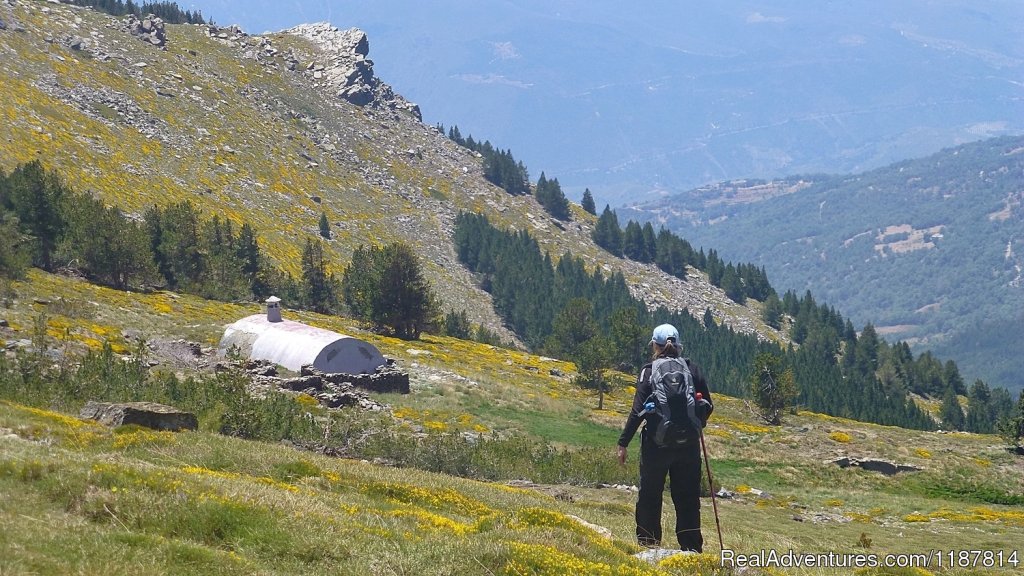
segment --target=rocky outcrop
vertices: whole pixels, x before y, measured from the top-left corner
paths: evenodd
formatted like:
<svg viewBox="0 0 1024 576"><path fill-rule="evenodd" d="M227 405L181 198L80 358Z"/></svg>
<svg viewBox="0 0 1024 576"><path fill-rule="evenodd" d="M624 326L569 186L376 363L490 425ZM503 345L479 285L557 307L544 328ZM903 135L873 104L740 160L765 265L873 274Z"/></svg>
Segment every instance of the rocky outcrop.
<svg viewBox="0 0 1024 576"><path fill-rule="evenodd" d="M893 476L898 473L919 471L923 469L916 466L903 464L897 464L891 461L876 459L860 459L845 457L841 457L831 462L841 468L854 467L859 467L865 470L880 473L887 476Z"/></svg>
<svg viewBox="0 0 1024 576"><path fill-rule="evenodd" d="M147 402L119 403L106 403L90 401L80 411L80 418L95 420L110 426L117 426L133 424L153 429L170 431L191 430L197 429L198 423L195 415L166 405Z"/></svg>
<svg viewBox="0 0 1024 576"><path fill-rule="evenodd" d="M302 25L283 31L306 38L320 46L325 53L324 61L311 61L298 70L309 76L315 85L329 90L336 96L358 106L369 106L407 111L415 116L417 120L422 120L418 105L410 102L394 92L392 88L374 76L372 60L368 59L369 45L366 34L361 30L354 28L342 31L327 22Z"/></svg>
<svg viewBox="0 0 1024 576"><path fill-rule="evenodd" d="M304 377L320 377L325 383L338 384L348 384L371 392L386 393L397 393L406 394L410 393L410 381L409 374L398 370L392 361L379 367L375 372L366 374L322 373L310 367L304 367L302 373Z"/></svg>
<svg viewBox="0 0 1024 576"><path fill-rule="evenodd" d="M141 20L133 14L128 14L122 22L122 28L133 36L151 45L161 48L166 49L167 40L165 30L165 25L162 19L151 14Z"/></svg>
<svg viewBox="0 0 1024 576"><path fill-rule="evenodd" d="M221 28L214 24L209 24L207 27L207 32L208 36L222 40L235 41L241 40L249 36L237 25L233 25Z"/></svg>
<svg viewBox="0 0 1024 576"><path fill-rule="evenodd" d="M410 393L409 375L397 369L392 361L378 368L374 373L367 374L324 373L304 365L299 376L288 378L279 378L275 365L263 360L248 360L243 366L247 373L251 375L255 388L264 390L273 389L306 394L318 400L321 405L330 408L356 407L362 410L378 411L387 409L387 406L372 399L367 392L391 392Z"/></svg>

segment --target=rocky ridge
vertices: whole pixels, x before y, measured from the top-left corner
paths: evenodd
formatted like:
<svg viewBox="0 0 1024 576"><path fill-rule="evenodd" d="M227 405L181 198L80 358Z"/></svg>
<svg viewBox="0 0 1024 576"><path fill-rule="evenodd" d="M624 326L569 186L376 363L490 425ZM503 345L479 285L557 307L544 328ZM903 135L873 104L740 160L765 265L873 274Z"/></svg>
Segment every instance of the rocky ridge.
<svg viewBox="0 0 1024 576"><path fill-rule="evenodd" d="M311 61L305 67L306 73L311 75L315 86L334 92L336 96L358 106L372 105L410 112L418 121L423 120L419 107L394 92L392 88L374 75L372 60L368 59L369 45L366 33L356 28L342 30L326 22L306 24L291 28L283 32L309 39L321 48L323 61Z"/></svg>

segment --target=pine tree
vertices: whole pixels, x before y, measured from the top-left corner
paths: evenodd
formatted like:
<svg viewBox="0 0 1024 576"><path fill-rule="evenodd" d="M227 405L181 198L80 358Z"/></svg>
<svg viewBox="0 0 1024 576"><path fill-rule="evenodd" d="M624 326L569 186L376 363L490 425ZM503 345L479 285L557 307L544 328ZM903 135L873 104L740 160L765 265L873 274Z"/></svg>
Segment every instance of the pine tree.
<svg viewBox="0 0 1024 576"><path fill-rule="evenodd" d="M612 352L612 360L617 366L619 370L632 373L644 364L644 357L648 341L645 326L640 322L641 316L636 307L620 307L613 312L610 319L609 335Z"/></svg>
<svg viewBox="0 0 1024 576"><path fill-rule="evenodd" d="M381 269L380 297L374 302L373 320L380 324L391 327L400 339L418 339L422 331L436 324L439 306L430 284L423 275L418 257L409 245L397 241L384 248L384 264Z"/></svg>
<svg viewBox="0 0 1024 576"><path fill-rule="evenodd" d="M944 428L948 430L963 430L965 421L964 416L955 392L951 386L946 388L946 392L944 394L939 416Z"/></svg>
<svg viewBox="0 0 1024 576"><path fill-rule="evenodd" d="M766 324L776 329L781 329L782 315L782 303L776 295L772 294L765 301L762 313L762 318Z"/></svg>
<svg viewBox="0 0 1024 576"><path fill-rule="evenodd" d="M596 207L594 199L589 189L590 188L586 188L583 194L581 203L581 207L587 212L593 215L596 215Z"/></svg>
<svg viewBox="0 0 1024 576"><path fill-rule="evenodd" d="M147 212L146 219L156 260L170 288L193 292L200 285L205 265L201 244L199 226L199 213L189 200L161 210L155 207Z"/></svg>
<svg viewBox="0 0 1024 576"><path fill-rule="evenodd" d="M350 263L343 271L341 283L343 300L354 317L364 320L370 320L373 313L373 303L379 294L380 276L379 258L375 255L379 249L375 247L367 248L360 244L353 252Z"/></svg>
<svg viewBox="0 0 1024 576"><path fill-rule="evenodd" d="M618 222L617 215L611 210L609 205L607 205L598 220L592 233L592 238L596 244L615 256L622 257L622 231Z"/></svg>
<svg viewBox="0 0 1024 576"><path fill-rule="evenodd" d="M235 258L239 261L240 271L243 277L248 281L250 290L256 298L261 300L271 295L267 280L261 272L263 268L262 257L255 232L251 225L246 222L241 226L234 250Z"/></svg>
<svg viewBox="0 0 1024 576"><path fill-rule="evenodd" d="M741 304L745 304L745 295L743 282L731 263L726 266L719 284L727 296L736 303Z"/></svg>
<svg viewBox="0 0 1024 576"><path fill-rule="evenodd" d="M444 334L451 337L466 340L470 339L472 335L472 327L467 314L465 310L462 310L457 313L453 311L448 312L445 317L444 328Z"/></svg>
<svg viewBox="0 0 1024 576"><path fill-rule="evenodd" d="M655 262L657 257L657 239L653 227L650 222L646 222L643 226L642 233L644 244L644 252L647 258L644 262Z"/></svg>
<svg viewBox="0 0 1024 576"><path fill-rule="evenodd" d="M302 272L301 285L303 306L308 309L323 313L329 313L334 310L337 300L337 293L334 278L328 271L321 241L307 238L303 251L301 263Z"/></svg>
<svg viewBox="0 0 1024 576"><path fill-rule="evenodd" d="M74 202L69 202L65 213L67 217L67 232L58 250L62 257L95 282L122 290L154 281L158 275L151 247L144 229L124 216L118 209L105 207L99 200L83 195L71 193Z"/></svg>
<svg viewBox="0 0 1024 576"><path fill-rule="evenodd" d="M968 408L965 418L964 429L971 432L980 433L990 433L994 431L995 423L993 419L993 412L991 404L992 395L988 386L982 380L977 380L971 387L968 396Z"/></svg>
<svg viewBox="0 0 1024 576"><path fill-rule="evenodd" d="M630 220L627 224L623 234L623 239L622 250L625 257L638 262L648 262L648 256L641 226L635 220Z"/></svg>
<svg viewBox="0 0 1024 576"><path fill-rule="evenodd" d="M64 184L56 174L46 170L37 159L18 167L7 177L7 200L11 209L18 218L23 231L32 237L32 258L33 264L45 270L54 270L53 256L57 246L64 235L66 224L63 214L63 205L66 188Z"/></svg>
<svg viewBox="0 0 1024 576"><path fill-rule="evenodd" d="M787 407L792 405L798 394L793 369L783 369L781 359L771 354L762 353L755 358L751 380L751 394L761 417L769 424L778 425L782 423L782 413Z"/></svg>
<svg viewBox="0 0 1024 576"><path fill-rule="evenodd" d="M331 239L331 233L330 224L327 217L326 213L322 211L319 221L319 233L322 238L327 239Z"/></svg>
<svg viewBox="0 0 1024 576"><path fill-rule="evenodd" d="M351 263L343 272L341 283L344 301L355 316L391 330L401 339L418 339L422 331L436 325L440 315L438 301L430 284L423 275L419 260L412 248L400 241L381 248L360 246L354 251Z"/></svg>
<svg viewBox="0 0 1024 576"><path fill-rule="evenodd" d="M1021 448L1021 444L1024 439L1024 390L1022 390L1015 408L1007 415L1001 418L997 426L997 431L1002 438L1010 445L1017 448L1017 453L1022 453Z"/></svg>
<svg viewBox="0 0 1024 576"><path fill-rule="evenodd" d="M3 211L0 215L0 238L4 239L0 244L0 278L13 279L22 279L31 261L31 252L30 239L21 233L17 217L10 213Z"/></svg>

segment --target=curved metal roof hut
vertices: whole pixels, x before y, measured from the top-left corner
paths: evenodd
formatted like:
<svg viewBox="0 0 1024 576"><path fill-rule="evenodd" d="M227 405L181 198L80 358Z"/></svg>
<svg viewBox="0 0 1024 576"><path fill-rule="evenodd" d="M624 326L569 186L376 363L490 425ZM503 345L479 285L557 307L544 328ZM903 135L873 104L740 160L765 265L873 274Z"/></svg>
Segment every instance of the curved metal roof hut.
<svg viewBox="0 0 1024 576"><path fill-rule="evenodd" d="M222 356L233 347L237 347L240 353L252 359L266 360L298 372L305 364L325 373L346 373L351 374L372 373L386 361L376 347L362 340L297 322L281 319L280 299L273 296L267 299L267 315L258 314L241 319L226 327L218 349Z"/></svg>

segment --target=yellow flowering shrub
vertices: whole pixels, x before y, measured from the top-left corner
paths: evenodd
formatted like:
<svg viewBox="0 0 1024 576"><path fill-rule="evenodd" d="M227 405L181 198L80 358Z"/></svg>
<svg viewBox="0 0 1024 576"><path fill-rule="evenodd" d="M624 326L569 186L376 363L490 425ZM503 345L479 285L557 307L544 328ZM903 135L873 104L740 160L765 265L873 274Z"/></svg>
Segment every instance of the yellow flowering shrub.
<svg viewBox="0 0 1024 576"><path fill-rule="evenodd" d="M206 468L191 466L187 466L180 469L187 474L199 475L232 480L245 480L267 485L290 492L296 493L300 491L297 486L267 477L261 477L245 475L226 471L211 470Z"/></svg>
<svg viewBox="0 0 1024 576"><path fill-rule="evenodd" d="M406 484L383 482L372 482L363 486L362 491L369 495L382 497L392 502L418 505L442 511L455 511L463 515L474 517L485 516L494 513L489 507L452 489L432 489Z"/></svg>
<svg viewBox="0 0 1024 576"><path fill-rule="evenodd" d="M717 574L723 569L718 556L703 553L699 554L684 554L680 553L669 557L663 560L659 564L660 567L687 574Z"/></svg>
<svg viewBox="0 0 1024 576"><path fill-rule="evenodd" d="M829 438L835 442L844 443L848 443L852 441L852 436L846 432L838 431L834 431L829 434Z"/></svg>
<svg viewBox="0 0 1024 576"><path fill-rule="evenodd" d="M311 409L320 405L319 400L305 393L301 393L295 397L295 401L297 404L305 409Z"/></svg>
<svg viewBox="0 0 1024 576"><path fill-rule="evenodd" d="M903 519L906 522L930 522L930 517L917 513L913 513L904 516Z"/></svg>
<svg viewBox="0 0 1024 576"><path fill-rule="evenodd" d="M397 517L410 517L417 521L421 528L437 530L449 533L456 536L465 536L476 531L476 525L459 522L446 517L419 509L413 508L389 511L389 515Z"/></svg>
<svg viewBox="0 0 1024 576"><path fill-rule="evenodd" d="M567 575L604 576L648 576L665 574L663 572L636 562L613 565L607 563L590 561L562 551L552 546L513 542L509 544L508 558L502 574L509 576L560 576Z"/></svg>

